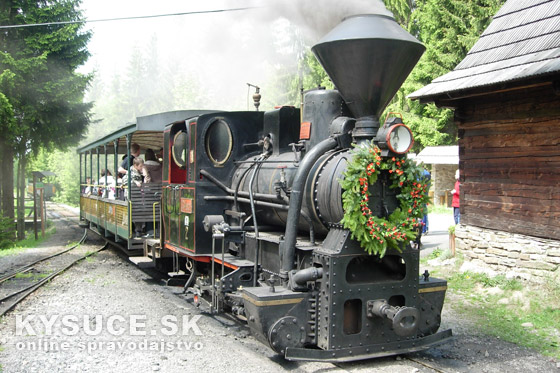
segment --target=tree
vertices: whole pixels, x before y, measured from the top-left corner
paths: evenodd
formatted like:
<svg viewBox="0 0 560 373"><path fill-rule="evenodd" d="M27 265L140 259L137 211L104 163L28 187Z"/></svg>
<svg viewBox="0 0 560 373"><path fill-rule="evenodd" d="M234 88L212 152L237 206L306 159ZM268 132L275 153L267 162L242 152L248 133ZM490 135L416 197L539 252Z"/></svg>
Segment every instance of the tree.
<svg viewBox="0 0 560 373"><path fill-rule="evenodd" d="M7 244L11 239L15 238L13 226L14 217L13 184L13 150L10 142L13 138L11 134L14 115L13 108L6 96L0 92L0 129L4 130L2 136L0 136L0 160L2 160L0 167L0 180L2 180L0 184L0 229L2 232L0 235L0 249ZM0 74L0 81L1 81L4 74Z"/></svg>
<svg viewBox="0 0 560 373"><path fill-rule="evenodd" d="M76 148L72 148L65 151L58 150L48 151L41 149L39 152L29 159L28 168L41 171L46 170L56 173L54 177L49 178L49 182L54 183L56 190L56 195L53 199L57 201L69 204L78 207L80 195L76 192L80 189L80 181L78 176L80 172L79 168L80 164L76 160Z"/></svg>
<svg viewBox="0 0 560 373"><path fill-rule="evenodd" d="M450 71L463 59L490 22L492 17L506 0L415 0L385 0L389 10L393 11L397 20L426 46L426 51L387 109L389 111L402 113L406 124L411 128L415 137L415 151L427 146L454 144L457 140L452 110L438 108L433 104L423 105L416 101L411 102L406 96L428 84L434 79Z"/></svg>
<svg viewBox="0 0 560 373"><path fill-rule="evenodd" d="M406 96L428 84L434 79L450 71L462 60L504 2L504 0L384 0L387 9L391 11L399 24L422 42L428 48L417 65L403 85L399 90L385 112L397 112L402 114L405 122L412 130L416 141L414 150L418 151L427 146L450 144L456 143L456 129L454 125L452 110L437 108L434 104L424 105L416 101L410 101ZM328 88L332 85L323 69L309 51L302 60L300 69L304 74L304 89L309 89L320 85ZM381 120L385 117L383 113Z"/></svg>
<svg viewBox="0 0 560 373"><path fill-rule="evenodd" d="M7 0L2 2L0 18L1 25L45 24L39 26L4 29L0 37L0 70L7 78L0 81L0 89L13 109L13 123L0 123L1 128L12 125L14 137L5 145L12 148L18 158L17 192L18 198L18 238L24 238L24 204L25 174L28 157L42 147L47 149L64 148L79 141L89 121L89 110L91 105L83 102L83 94L92 76L77 73L76 69L84 63L89 56L86 47L90 37L90 33L81 31L83 24L55 24L51 22L70 21L80 21L82 13L76 9L81 0Z"/></svg>

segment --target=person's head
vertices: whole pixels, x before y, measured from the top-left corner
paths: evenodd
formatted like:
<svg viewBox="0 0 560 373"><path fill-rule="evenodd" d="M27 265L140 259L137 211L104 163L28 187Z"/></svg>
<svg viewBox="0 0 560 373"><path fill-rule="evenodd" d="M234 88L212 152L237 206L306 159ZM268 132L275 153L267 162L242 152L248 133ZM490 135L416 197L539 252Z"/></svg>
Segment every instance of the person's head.
<svg viewBox="0 0 560 373"><path fill-rule="evenodd" d="M157 161L157 159L153 150L151 149L147 149L144 156L146 161Z"/></svg>
<svg viewBox="0 0 560 373"><path fill-rule="evenodd" d="M460 176L460 172L458 168L455 173L455 179L458 180L459 180Z"/></svg>
<svg viewBox="0 0 560 373"><path fill-rule="evenodd" d="M110 171L106 169L102 169L100 175L101 173L101 177L102 177L106 176L104 175L111 176L111 172Z"/></svg>
<svg viewBox="0 0 560 373"><path fill-rule="evenodd" d="M133 143L131 146L131 153L134 157L138 157L140 154L140 147L137 143Z"/></svg>
<svg viewBox="0 0 560 373"><path fill-rule="evenodd" d="M133 166L136 170L140 172L141 171L144 164L144 160L142 158L138 157L136 157L133 162Z"/></svg>

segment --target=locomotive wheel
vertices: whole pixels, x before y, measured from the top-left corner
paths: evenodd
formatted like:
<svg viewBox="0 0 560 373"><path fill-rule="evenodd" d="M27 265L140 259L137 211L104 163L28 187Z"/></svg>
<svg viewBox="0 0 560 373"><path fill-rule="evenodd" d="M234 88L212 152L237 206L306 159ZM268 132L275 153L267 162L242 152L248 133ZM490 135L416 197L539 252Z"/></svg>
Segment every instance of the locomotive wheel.
<svg viewBox="0 0 560 373"><path fill-rule="evenodd" d="M269 330L268 337L269 343L272 349L280 354L284 354L286 347L303 347L306 336L305 328L301 322L299 322L297 318L292 316L287 316L278 320Z"/></svg>

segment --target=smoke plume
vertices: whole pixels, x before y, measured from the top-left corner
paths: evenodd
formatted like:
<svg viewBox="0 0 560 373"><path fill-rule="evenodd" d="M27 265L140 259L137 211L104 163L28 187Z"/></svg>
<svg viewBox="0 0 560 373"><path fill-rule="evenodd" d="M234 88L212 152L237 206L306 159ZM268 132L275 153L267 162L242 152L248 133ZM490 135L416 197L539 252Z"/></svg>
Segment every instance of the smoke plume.
<svg viewBox="0 0 560 373"><path fill-rule="evenodd" d="M381 0L323 0L319 1L315 0L296 0L292 1L280 0L274 0L267 3L265 9L270 17L282 17L287 19L293 24L301 29L308 43L314 44L322 37L337 25L345 18L353 15L362 14L381 14L393 17L393 14L387 10Z"/></svg>

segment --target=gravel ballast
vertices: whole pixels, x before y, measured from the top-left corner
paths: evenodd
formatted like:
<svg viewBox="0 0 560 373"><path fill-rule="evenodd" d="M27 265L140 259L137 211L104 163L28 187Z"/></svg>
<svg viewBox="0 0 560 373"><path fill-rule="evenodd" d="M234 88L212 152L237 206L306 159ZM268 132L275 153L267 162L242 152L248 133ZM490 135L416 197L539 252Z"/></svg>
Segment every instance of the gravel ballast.
<svg viewBox="0 0 560 373"><path fill-rule="evenodd" d="M226 315L210 315L186 301L179 288L165 287L162 282L136 267L114 249L107 249L81 262L29 297L0 321L0 372L212 372L217 371L266 372L290 371L303 372L336 372L341 371L362 372L495 372L560 371L556 362L533 351L493 338L473 333L469 320L461 320L446 306L444 310L442 328L453 328L455 337L453 341L416 354L341 364L285 361L251 336L245 325ZM78 240L83 232L63 221L40 252L59 250L70 240ZM0 258L0 272L4 271L7 265L25 261L25 252L14 258ZM98 247L103 243L89 239L85 244Z"/></svg>

